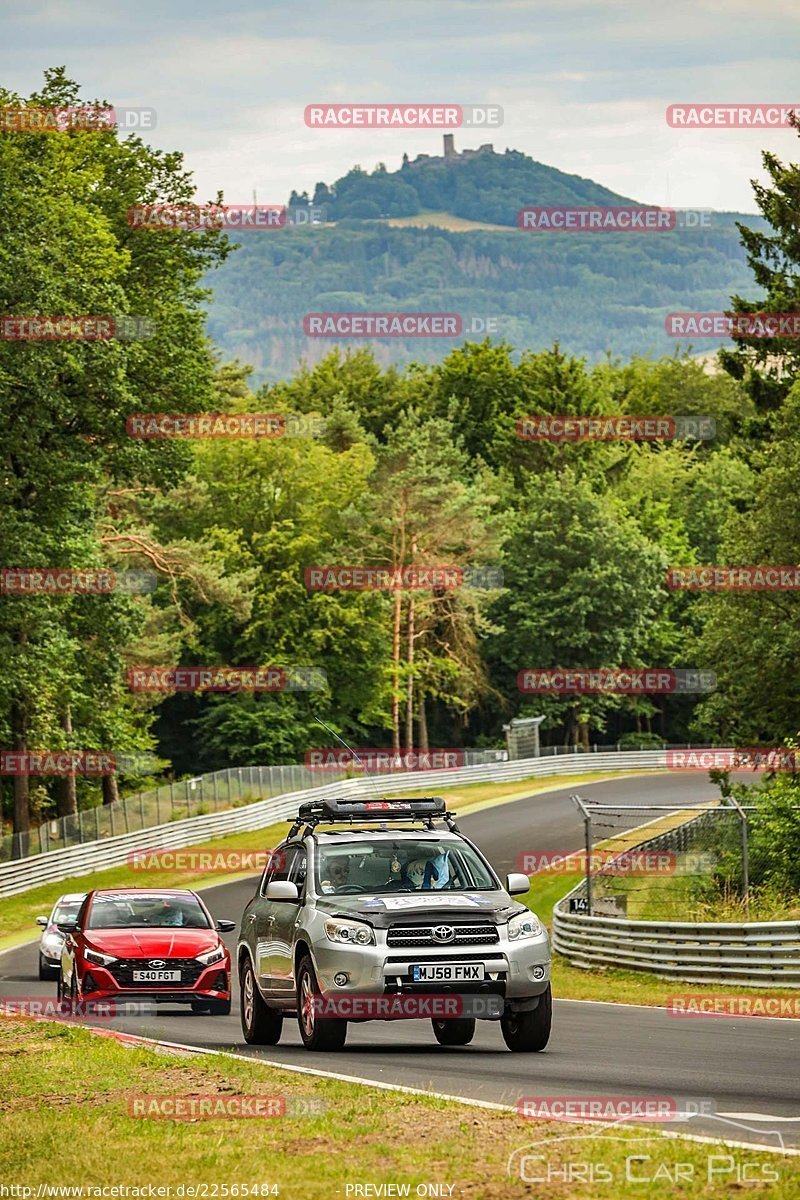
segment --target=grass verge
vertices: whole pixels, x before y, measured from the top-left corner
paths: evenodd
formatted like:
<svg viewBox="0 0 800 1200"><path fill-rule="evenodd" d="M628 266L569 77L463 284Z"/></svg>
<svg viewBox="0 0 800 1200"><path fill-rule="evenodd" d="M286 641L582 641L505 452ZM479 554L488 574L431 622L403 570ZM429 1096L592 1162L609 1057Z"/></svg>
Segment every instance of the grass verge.
<svg viewBox="0 0 800 1200"><path fill-rule="evenodd" d="M661 1199L672 1175L682 1169L681 1197L725 1197L745 1185L736 1182L743 1174L760 1182L747 1187L762 1197L800 1198L800 1160L757 1151L662 1138L649 1129L601 1131L595 1126L528 1121L515 1114L287 1072L242 1059L168 1056L62 1024L0 1017L0 1045L4 1082L0 1106L4 1135L0 1148L0 1179L36 1194L40 1186L171 1188L167 1196L191 1196L190 1185L203 1197L279 1196L298 1200L369 1195L426 1195L425 1187L434 1184L443 1189L429 1194L469 1200L514 1200L531 1195L530 1175L553 1177L538 1193L562 1200L580 1197ZM289 1114L311 1106L315 1114L248 1118L215 1117L192 1120L132 1115L132 1102L147 1097L205 1097L234 1106L240 1097L283 1098ZM593 1182L566 1180L570 1163L591 1168ZM536 1161L517 1153L509 1171L509 1157L524 1146Z"/></svg>

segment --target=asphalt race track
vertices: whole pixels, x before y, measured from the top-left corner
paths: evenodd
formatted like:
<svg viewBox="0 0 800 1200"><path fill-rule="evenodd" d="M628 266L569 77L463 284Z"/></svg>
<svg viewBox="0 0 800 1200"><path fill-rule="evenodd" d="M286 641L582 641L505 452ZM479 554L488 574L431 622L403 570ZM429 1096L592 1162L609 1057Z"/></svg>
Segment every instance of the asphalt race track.
<svg viewBox="0 0 800 1200"><path fill-rule="evenodd" d="M473 1044L464 1048L439 1047L426 1021L376 1022L349 1026L347 1045L341 1053L313 1055L303 1049L294 1019L286 1018L282 1040L278 1047L250 1048L241 1039L236 982L231 1017L194 1016L181 1007L162 1006L153 1016L115 1017L108 1025L128 1032L204 1048L231 1050L278 1063L330 1071L369 1081L402 1085L461 1097L514 1105L524 1096L595 1096L678 1097L680 1110L711 1105L717 1117L699 1116L679 1126L691 1133L778 1146L800 1145L800 1020L706 1017L701 1019L671 1017L662 1009L555 999L553 1033L547 1051L538 1055L515 1055L506 1050L497 1025L479 1021ZM582 846L583 826L569 796L574 786L496 806L461 819L461 829L483 849L501 876L513 869L520 851L565 851ZM580 792L594 799L675 807L718 795L703 775L656 774L580 785ZM55 996L55 984L37 980L37 944L31 943L0 955L0 996ZM204 895L215 918L238 919L255 883L245 880L209 888ZM664 981L665 996L691 986ZM632 820L632 825L652 818L646 813ZM225 936L233 951L237 934Z"/></svg>

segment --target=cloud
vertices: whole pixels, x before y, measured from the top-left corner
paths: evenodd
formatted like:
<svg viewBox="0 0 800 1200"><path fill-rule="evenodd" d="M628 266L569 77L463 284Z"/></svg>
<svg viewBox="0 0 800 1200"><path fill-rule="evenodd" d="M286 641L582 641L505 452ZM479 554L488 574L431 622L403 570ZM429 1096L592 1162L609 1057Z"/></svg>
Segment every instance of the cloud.
<svg viewBox="0 0 800 1200"><path fill-rule="evenodd" d="M381 160L396 168L403 153L439 153L439 133L308 130L303 123L304 106L315 101L498 102L505 110L505 126L487 135L457 132L461 147L491 138L497 148L511 147L645 201L753 210L749 177L760 174L759 150L769 147L785 159L798 156L793 132L685 131L668 129L664 116L668 103L693 100L800 101L796 77L800 22L794 0L678 0L668 5L652 0L634 6L624 0L488 0L316 0L288 6L283 0L231 0L223 9L216 0L177 0L166 8L152 0L129 5L116 0L73 0L68 4L32 0L4 16L4 38L12 54L4 83L25 95L38 86L45 66L64 63L88 96L158 109L155 145L184 151L202 200L222 188L231 200L249 197L253 188L269 203L323 179L331 181L357 162L369 169Z"/></svg>

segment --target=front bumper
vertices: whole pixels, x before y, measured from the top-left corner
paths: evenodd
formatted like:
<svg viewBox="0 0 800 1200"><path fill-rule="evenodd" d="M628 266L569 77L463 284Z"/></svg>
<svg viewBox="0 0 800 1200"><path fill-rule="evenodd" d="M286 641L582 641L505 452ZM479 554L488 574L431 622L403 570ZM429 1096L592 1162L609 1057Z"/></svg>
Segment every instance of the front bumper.
<svg viewBox="0 0 800 1200"><path fill-rule="evenodd" d="M458 949L440 947L395 948L386 946L386 930L376 929L377 945L357 946L334 943L323 937L312 940L312 950L318 982L323 995L340 994L430 993L491 994L500 995L509 1000L532 998L545 992L550 982L550 946L546 931L537 937L509 943L502 926L499 941L493 945L460 945ZM486 971L484 981L465 983L414 983L411 967L416 964L471 963L482 962ZM335 983L334 976L347 975L346 983Z"/></svg>
<svg viewBox="0 0 800 1200"><path fill-rule="evenodd" d="M125 984L119 982L108 968L88 963L81 977L81 994L85 1000L122 1001L140 1000L187 1003L197 999L214 1000L227 1000L230 995L230 961L223 960L203 968L195 981L185 986L171 982L150 987L140 982Z"/></svg>

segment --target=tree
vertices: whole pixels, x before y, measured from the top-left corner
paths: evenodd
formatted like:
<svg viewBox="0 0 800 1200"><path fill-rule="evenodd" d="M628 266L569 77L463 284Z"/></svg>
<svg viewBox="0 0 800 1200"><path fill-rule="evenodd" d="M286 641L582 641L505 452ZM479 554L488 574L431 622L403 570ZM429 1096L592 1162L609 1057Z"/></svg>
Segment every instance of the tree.
<svg viewBox="0 0 800 1200"><path fill-rule="evenodd" d="M797 313L800 309L800 244L797 231L797 215L800 208L800 163L785 164L770 150L762 153L762 164L771 181L772 187L752 180L756 203L772 230L767 232L736 222L757 285L765 292L763 300L749 301L737 295L731 298L734 313ZM742 381L760 412L769 412L780 406L800 373L800 341L796 337L752 338L733 336L737 349L720 351L721 364L733 377ZM790 122L800 135L800 117L795 113L790 116Z"/></svg>
<svg viewBox="0 0 800 1200"><path fill-rule="evenodd" d="M214 231L189 235L131 229L125 217L129 207L150 202L184 203L192 198L192 186L178 155L152 151L134 136L120 142L115 132L71 128L68 132L0 130L0 167L6 203L0 216L1 267L0 308L6 314L148 318L153 335L143 340L0 341L0 447L5 503L0 521L1 562L12 567L82 567L103 565L104 554L96 533L105 482L160 482L177 478L189 460L186 446L155 446L126 437L126 416L155 408L198 411L211 394L212 365L203 337L201 276L225 255L225 241ZM113 660L117 638L133 634L137 620L131 608L125 633L107 617L106 596L57 598L37 596L4 605L0 623L0 641L10 672L2 687L2 715L14 749L30 747L34 738L59 747L67 736L82 738L74 697L89 692L78 637L90 624L97 644L114 630L105 650ZM79 88L59 69L46 72L44 89L30 97L31 106L56 107L80 104ZM24 839L30 820L27 778L19 775L14 782L14 828ZM3 90L0 105L19 107L26 101Z"/></svg>
<svg viewBox="0 0 800 1200"><path fill-rule="evenodd" d="M588 743L590 727L603 730L607 712L621 704L613 694L521 697L517 687L518 672L528 669L609 668L642 666L642 657L653 643L653 624L657 622L664 592L662 584L665 555L641 533L620 502L610 495L597 495L588 481L567 469L558 474L547 472L530 484L511 523L504 554L505 590L490 613L503 632L490 639L490 657L495 666L494 677L512 711L524 716L546 713L549 725L563 723L566 744Z"/></svg>
<svg viewBox="0 0 800 1200"><path fill-rule="evenodd" d="M495 508L498 498L496 485L488 471L472 469L458 434L445 419L421 420L412 408L399 421L378 457L376 516L370 539L373 561L397 574L411 568L450 567L467 572L480 564L496 564L500 537ZM391 632L391 685L393 746L400 749L402 689L405 684L405 738L408 749L413 745L414 716L418 715L422 730L427 730L425 703L431 695L462 716L475 707L486 685L479 644L488 627L484 614L492 593L460 585L455 589L394 590Z"/></svg>
<svg viewBox="0 0 800 1200"><path fill-rule="evenodd" d="M800 661L800 599L796 591L768 590L747 592L731 591L700 596L699 600L704 626L699 648L707 665L717 671L719 690L703 704L698 717L700 731L714 730L724 738L740 740L744 745L763 742L771 746L795 734L800 690L797 665ZM792 566L800 561L800 383L795 384L774 420L773 436L754 458L760 470L754 482L754 502L743 512L730 513L719 555L720 563L732 565L753 564Z"/></svg>

